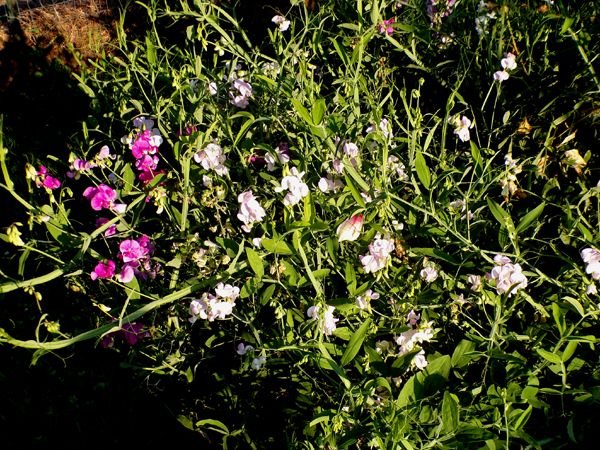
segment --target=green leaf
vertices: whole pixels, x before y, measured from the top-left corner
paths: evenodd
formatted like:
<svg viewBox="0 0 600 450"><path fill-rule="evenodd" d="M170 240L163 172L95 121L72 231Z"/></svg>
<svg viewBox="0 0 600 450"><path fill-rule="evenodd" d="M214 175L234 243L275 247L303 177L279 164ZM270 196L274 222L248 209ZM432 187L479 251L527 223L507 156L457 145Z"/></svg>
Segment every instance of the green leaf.
<svg viewBox="0 0 600 450"><path fill-rule="evenodd" d="M315 125L320 125L324 117L326 109L325 99L320 98L314 104L311 112L312 120Z"/></svg>
<svg viewBox="0 0 600 450"><path fill-rule="evenodd" d="M294 108L301 118L308 124L314 126L315 124L311 116L306 108L296 99L292 98L291 100L294 107Z"/></svg>
<svg viewBox="0 0 600 450"><path fill-rule="evenodd" d="M422 398L424 393L424 388L422 384L418 379L417 375L414 375L407 380L407 381L400 392L396 401L396 406L400 409L410 405L416 402Z"/></svg>
<svg viewBox="0 0 600 450"><path fill-rule="evenodd" d="M563 352L561 360L563 361L561 362L566 362L572 357L575 352L578 345L578 341L569 341Z"/></svg>
<svg viewBox="0 0 600 450"><path fill-rule="evenodd" d="M292 255L294 252L290 245L288 244L280 238L278 239L264 238L261 243L262 245L268 252L281 255Z"/></svg>
<svg viewBox="0 0 600 450"><path fill-rule="evenodd" d="M430 188L431 180L431 174L426 161L424 157L420 151L417 151L415 155L415 166L418 178L425 188L428 189Z"/></svg>
<svg viewBox="0 0 600 450"><path fill-rule="evenodd" d="M371 319L367 317L367 319L352 336L348 345L342 356L340 363L342 367L346 365L352 361L355 357L359 351L361 347L366 336L368 330L371 323Z"/></svg>
<svg viewBox="0 0 600 450"><path fill-rule="evenodd" d="M529 405L527 409L526 409L521 413L513 426L514 430L521 430L523 427L528 421L531 415L532 411L532 405Z"/></svg>
<svg viewBox="0 0 600 450"><path fill-rule="evenodd" d="M265 288L260 297L260 302L262 306L266 305L273 296L274 293L276 289L276 285L275 284L271 284Z"/></svg>
<svg viewBox="0 0 600 450"><path fill-rule="evenodd" d="M155 66L157 62L157 58L156 49L152 41L149 37L150 36L146 36L145 40L146 46L146 53L147 59L150 65Z"/></svg>
<svg viewBox="0 0 600 450"><path fill-rule="evenodd" d="M459 405L458 398L454 395L446 391L444 394L442 404L442 432L448 433L452 433L458 428L459 424Z"/></svg>
<svg viewBox="0 0 600 450"><path fill-rule="evenodd" d="M212 419L204 419L196 422L196 427L204 427L222 434L229 435L230 433L227 426L222 422L218 420Z"/></svg>
<svg viewBox="0 0 600 450"><path fill-rule="evenodd" d="M525 230L533 223L537 220L542 213L545 207L545 202L543 202L532 210L523 216L520 221L516 228L517 233L520 233Z"/></svg>
<svg viewBox="0 0 600 450"><path fill-rule="evenodd" d="M497 203L488 197L487 200L488 206L493 215L502 227L505 228L509 223L512 224L512 219L508 213Z"/></svg>
<svg viewBox="0 0 600 450"><path fill-rule="evenodd" d="M457 368L461 368L467 365L475 357L471 353L475 350L476 346L474 342L467 340L462 339L458 345L455 349L452 355L451 360L452 367Z"/></svg>
<svg viewBox="0 0 600 450"><path fill-rule="evenodd" d="M557 355L551 352L541 349L536 349L537 353L550 363L560 365L562 361L560 356Z"/></svg>
<svg viewBox="0 0 600 450"><path fill-rule="evenodd" d="M483 163L480 151L479 149L473 140L468 141L470 142L471 154L478 170L478 171L482 170L483 166Z"/></svg>
<svg viewBox="0 0 600 450"><path fill-rule="evenodd" d="M264 264L263 260L257 252L251 248L246 248L246 254L248 262L250 266L256 275L259 280L263 278L264 274Z"/></svg>
<svg viewBox="0 0 600 450"><path fill-rule="evenodd" d="M368 184L359 174L355 169L350 163L345 162L344 165L344 169L350 176L358 185L362 190L364 192L369 192L370 188ZM364 201L363 204L364 206Z"/></svg>

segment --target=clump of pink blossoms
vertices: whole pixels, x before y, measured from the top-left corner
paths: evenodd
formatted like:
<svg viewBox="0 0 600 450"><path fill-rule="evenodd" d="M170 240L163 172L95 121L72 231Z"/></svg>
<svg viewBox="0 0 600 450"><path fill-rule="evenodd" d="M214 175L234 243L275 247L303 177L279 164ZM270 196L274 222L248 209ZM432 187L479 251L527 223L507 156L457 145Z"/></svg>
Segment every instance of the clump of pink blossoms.
<svg viewBox="0 0 600 450"><path fill-rule="evenodd" d="M116 191L109 186L104 184L101 184L96 187L88 187L82 194L86 199L90 200L91 206L95 211L99 211L103 209L108 209L118 214L122 214L125 212L127 205L120 203L115 203L117 196Z"/></svg>
<svg viewBox="0 0 600 450"><path fill-rule="evenodd" d="M240 209L237 216L239 220L245 224L241 227L245 232L249 233L254 223L261 222L266 215L265 211L256 199L251 191L242 192L238 197L238 201L240 204Z"/></svg>
<svg viewBox="0 0 600 450"><path fill-rule="evenodd" d="M122 142L128 144L133 156L136 159L135 166L140 173L138 177L144 184L148 184L158 172L156 170L159 162L158 151L158 147L162 144L163 140L158 129L154 128L154 121L143 117L135 118L133 124L137 129L134 136L130 135L123 138Z"/></svg>
<svg viewBox="0 0 600 450"><path fill-rule="evenodd" d="M35 182L36 186L39 188L43 187L49 190L53 190L59 188L61 184L60 180L50 175L46 167L41 165L37 171L31 166L31 171L36 173L31 177Z"/></svg>
<svg viewBox="0 0 600 450"><path fill-rule="evenodd" d="M222 320L232 313L235 306L235 301L239 296L240 289L229 284L219 283L215 289L215 294L207 293L203 293L200 299L196 299L192 300L189 307L189 311L191 315L189 319L190 323L195 323L199 318L207 320L211 322L217 319Z"/></svg>

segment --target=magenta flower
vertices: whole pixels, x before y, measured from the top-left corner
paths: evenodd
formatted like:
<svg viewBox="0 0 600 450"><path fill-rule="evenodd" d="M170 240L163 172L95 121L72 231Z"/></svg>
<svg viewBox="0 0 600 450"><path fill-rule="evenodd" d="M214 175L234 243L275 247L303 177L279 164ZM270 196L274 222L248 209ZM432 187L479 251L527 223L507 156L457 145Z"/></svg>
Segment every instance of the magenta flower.
<svg viewBox="0 0 600 450"><path fill-rule="evenodd" d="M87 199L90 200L92 209L99 211L103 209L109 209L120 214L125 212L126 206L125 204L113 203L117 196L116 191L110 187L104 184L101 184L96 187L89 187L83 192L83 196Z"/></svg>
<svg viewBox="0 0 600 450"><path fill-rule="evenodd" d="M61 186L61 182L56 178L48 174L47 168L44 166L42 164L36 174L36 187L44 187L50 190L56 189Z"/></svg>
<svg viewBox="0 0 600 450"><path fill-rule="evenodd" d="M107 260L106 262L99 262L91 273L91 280L101 279L105 279L112 278L114 275L116 266L115 262L111 260Z"/></svg>
<svg viewBox="0 0 600 450"><path fill-rule="evenodd" d="M145 325L141 323L132 322L123 325L121 329L103 337L100 344L103 348L109 348L113 347L116 338L123 340L128 345L132 346L144 339L151 337L150 331L144 329Z"/></svg>
<svg viewBox="0 0 600 450"><path fill-rule="evenodd" d="M121 257L124 263L136 262L144 258L149 254L148 249L142 246L139 242L135 240L130 239L122 241L119 247Z"/></svg>
<svg viewBox="0 0 600 450"><path fill-rule="evenodd" d="M383 21L378 27L380 33L384 33L388 35L392 35L394 31L393 25L395 21L395 18L389 18L391 19L383 20Z"/></svg>

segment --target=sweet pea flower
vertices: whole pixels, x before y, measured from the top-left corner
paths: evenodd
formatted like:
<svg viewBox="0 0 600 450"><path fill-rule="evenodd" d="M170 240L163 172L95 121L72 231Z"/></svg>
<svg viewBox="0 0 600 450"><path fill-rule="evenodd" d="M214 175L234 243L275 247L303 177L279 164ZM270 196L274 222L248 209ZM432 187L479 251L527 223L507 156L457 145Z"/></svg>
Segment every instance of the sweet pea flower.
<svg viewBox="0 0 600 450"><path fill-rule="evenodd" d="M359 155L359 150L358 146L354 143L349 141L346 141L343 146L343 152L350 158L355 158Z"/></svg>
<svg viewBox="0 0 600 450"><path fill-rule="evenodd" d="M488 275L488 278L495 281L497 294L501 294L508 293L509 298L520 289L527 287L527 278L522 272L521 266L518 264L513 264L509 258L503 255L495 255L494 260L496 265Z"/></svg>
<svg viewBox="0 0 600 450"><path fill-rule="evenodd" d="M260 356L255 358L254 358L251 363L251 368L255 370L259 370L266 362L266 358L264 356Z"/></svg>
<svg viewBox="0 0 600 450"><path fill-rule="evenodd" d="M102 279L106 279L114 277L116 265L115 262L111 260L107 260L106 262L99 262L91 273L91 280Z"/></svg>
<svg viewBox="0 0 600 450"><path fill-rule="evenodd" d="M583 260L586 264L586 273L592 276L593 280L600 280L600 251L594 248L586 248L581 251L581 256Z"/></svg>
<svg viewBox="0 0 600 450"><path fill-rule="evenodd" d="M497 71L493 74L493 78L494 80L499 82L506 81L509 77L509 75L507 71L505 70L501 70L503 71Z"/></svg>
<svg viewBox="0 0 600 450"><path fill-rule="evenodd" d="M357 239L361 233L364 221L364 216L357 214L346 220L339 225L336 232L339 242L348 241L353 241Z"/></svg>
<svg viewBox="0 0 600 450"><path fill-rule="evenodd" d="M329 175L326 177L321 177L318 183L318 188L324 193L332 192L336 193L345 186L342 181L336 178L334 179Z"/></svg>
<svg viewBox="0 0 600 450"><path fill-rule="evenodd" d="M359 296L356 297L356 301L355 302L356 304L361 310L368 309L370 304L371 300L376 300L380 298L380 294L374 292L370 289L368 289L363 295Z"/></svg>
<svg viewBox="0 0 600 450"><path fill-rule="evenodd" d="M469 274L467 278L468 283L471 283L470 290L475 291L481 290L480 289L482 285L482 281L481 276L472 274Z"/></svg>
<svg viewBox="0 0 600 450"><path fill-rule="evenodd" d="M117 195L116 191L107 185L101 184L96 187L89 187L85 189L82 195L91 202L91 206L95 211L99 211L103 209L108 209L118 214L124 213L127 205L113 202L116 200Z"/></svg>
<svg viewBox="0 0 600 450"><path fill-rule="evenodd" d="M219 175L223 176L228 174L228 169L223 164L227 158L223 153L221 146L215 143L209 143L204 149L194 154L194 160L202 166L206 170L212 170Z"/></svg>
<svg viewBox="0 0 600 450"><path fill-rule="evenodd" d="M235 287L229 284L219 283L215 289L215 293L218 298L226 299L233 302L239 297L240 291L239 287Z"/></svg>
<svg viewBox="0 0 600 450"><path fill-rule="evenodd" d="M124 263L137 262L144 258L148 256L149 252L148 248L143 246L136 240L130 239L121 242L119 246L120 254L122 259Z"/></svg>
<svg viewBox="0 0 600 450"><path fill-rule="evenodd" d="M516 69L517 65L516 62L516 58L514 54L509 52L510 53L505 54L505 58L501 59L501 65L504 70L510 71Z"/></svg>
<svg viewBox="0 0 600 450"><path fill-rule="evenodd" d="M417 313L413 310L411 310L407 315L406 322L412 326L415 327L420 319L420 314Z"/></svg>
<svg viewBox="0 0 600 450"><path fill-rule="evenodd" d="M218 91L218 87L215 81L208 83L208 90L210 95L213 96L217 95Z"/></svg>
<svg viewBox="0 0 600 450"><path fill-rule="evenodd" d="M336 330L337 326L336 323L340 320L333 316L334 309L336 308L327 304L327 308L324 312L322 317L319 316L320 306L312 306L308 308L307 312L307 316L312 319L319 321L319 325L321 332L327 336L331 335Z"/></svg>
<svg viewBox="0 0 600 450"><path fill-rule="evenodd" d="M383 20L378 26L379 31L380 33L389 35L393 34L394 30L393 25L395 21L395 18L389 18L391 19Z"/></svg>
<svg viewBox="0 0 600 450"><path fill-rule="evenodd" d="M245 224L241 227L244 231L249 233L254 224L263 220L266 214L265 211L256 199L251 191L247 191L238 195L238 201L240 204L240 209L237 218Z"/></svg>
<svg viewBox="0 0 600 450"><path fill-rule="evenodd" d="M430 283L434 281L438 278L438 273L436 269L432 267L425 267L420 271L420 275L422 279L428 283Z"/></svg>
<svg viewBox="0 0 600 450"><path fill-rule="evenodd" d="M116 233L116 224L114 224L110 226L105 230L104 235L105 237L109 237L115 235ZM96 228L98 228L110 221L108 220L110 219L103 217L101 217L96 220L95 224Z"/></svg>
<svg viewBox="0 0 600 450"><path fill-rule="evenodd" d="M280 15L275 15L271 20L273 23L279 26L279 30L283 32L288 30L288 29L290 25L290 21L285 18L284 16Z"/></svg>
<svg viewBox="0 0 600 450"><path fill-rule="evenodd" d="M359 257L365 273L374 273L384 268L391 258L391 254L395 248L394 240L382 238L378 234L369 246L369 254L365 255Z"/></svg>
<svg viewBox="0 0 600 450"><path fill-rule="evenodd" d="M462 142L466 142L470 140L470 134L469 129L472 128L472 121L465 116L461 116L463 117L458 121L454 132Z"/></svg>
<svg viewBox="0 0 600 450"><path fill-rule="evenodd" d="M247 82L242 79L237 79L232 82L232 91L229 92L230 102L234 105L244 110L249 104L249 99L251 98L253 90L251 85ZM236 94L233 90L237 90Z"/></svg>
<svg viewBox="0 0 600 450"><path fill-rule="evenodd" d="M275 188L275 192L282 192L286 190L288 191L283 201L284 205L289 206L295 205L308 195L309 189L307 185L301 180L304 175L304 172L299 172L297 168L293 167L291 170L291 175L286 176L282 179L280 187Z"/></svg>
<svg viewBox="0 0 600 450"><path fill-rule="evenodd" d="M106 159L115 159L116 157L117 156L110 153L110 149L107 145L103 145L100 149L98 153L95 158L98 161L102 161Z"/></svg>
<svg viewBox="0 0 600 450"><path fill-rule="evenodd" d="M61 184L60 180L50 175L49 174L47 169L45 166L41 165L34 178L37 187L43 187L49 190L53 190L59 188Z"/></svg>
<svg viewBox="0 0 600 450"><path fill-rule="evenodd" d="M242 356L249 352L253 352L254 351L254 347L251 345L246 345L243 343L239 343L236 349L236 351L238 355Z"/></svg>

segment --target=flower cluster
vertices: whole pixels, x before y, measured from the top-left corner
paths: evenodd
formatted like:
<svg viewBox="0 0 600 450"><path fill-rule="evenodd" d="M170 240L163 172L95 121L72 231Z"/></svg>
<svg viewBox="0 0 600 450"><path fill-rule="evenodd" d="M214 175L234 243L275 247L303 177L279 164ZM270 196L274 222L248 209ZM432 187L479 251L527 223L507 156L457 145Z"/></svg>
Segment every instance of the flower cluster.
<svg viewBox="0 0 600 450"><path fill-rule="evenodd" d="M239 296L240 288L227 284L219 283L215 289L215 294L203 293L200 299L196 299L192 300L189 307L189 311L191 315L189 319L190 323L195 323L198 318L204 319L211 322L216 319L223 320L232 313L235 306L235 301Z"/></svg>
<svg viewBox="0 0 600 450"><path fill-rule="evenodd" d="M507 293L509 297L516 293L520 289L527 287L527 278L522 272L522 267L518 264L513 264L508 257L501 255L496 255L494 258L495 266L488 275L489 279L494 281L497 293L501 295Z"/></svg>
<svg viewBox="0 0 600 450"><path fill-rule="evenodd" d="M320 330L324 335L328 336L332 334L337 328L336 324L340 319L335 318L333 314L335 307L333 306L327 305L327 307L321 316L319 313L322 307L318 306L312 306L308 308L307 312L307 316L311 319L318 320L319 324Z"/></svg>
<svg viewBox="0 0 600 450"><path fill-rule="evenodd" d="M392 18L384 20L378 25L378 29L380 33L388 35L392 35L394 31L393 25L396 19L392 17Z"/></svg>
<svg viewBox="0 0 600 450"><path fill-rule="evenodd" d="M140 172L138 176L142 183L147 184L154 178L159 160L158 153L158 147L162 144L163 140L158 129L154 128L154 121L143 117L140 117L132 121L137 130L135 136L130 135L122 138L122 142L128 144L133 156L136 160L135 165L136 169Z"/></svg>
<svg viewBox="0 0 600 450"><path fill-rule="evenodd" d="M149 277L154 278L161 267L156 263L152 264L151 257L154 251L154 246L147 236L142 236L136 240L132 239L125 239L120 243L118 257L123 263L121 270L117 278L121 283L128 283L135 277L144 279ZM113 260L99 261L91 273L91 280L102 279L110 279L114 277L116 272L116 264Z"/></svg>
<svg viewBox="0 0 600 450"><path fill-rule="evenodd" d="M284 205L289 206L295 205L308 195L309 189L307 185L301 180L305 173L306 172L299 172L297 168L293 167L290 172L290 175L285 176L282 180L280 186L275 188L275 192L279 192L288 191L285 196L283 201Z"/></svg>
<svg viewBox="0 0 600 450"><path fill-rule="evenodd" d="M26 171L28 178L34 181L37 187L39 188L43 187L49 190L53 190L59 188L61 184L60 180L50 175L47 168L42 164L37 171L32 166L28 165Z"/></svg>
<svg viewBox="0 0 600 450"><path fill-rule="evenodd" d="M194 154L194 160L202 166L206 170L212 170L220 176L224 176L228 174L228 168L223 164L227 158L223 153L221 146L215 143L209 143L205 148L199 151Z"/></svg>
<svg viewBox="0 0 600 450"><path fill-rule="evenodd" d="M427 0L427 14L429 17L432 25L437 26L441 25L442 19L450 15L453 11L456 0Z"/></svg>
<svg viewBox="0 0 600 450"><path fill-rule="evenodd" d="M82 195L87 199L90 200L91 206L95 211L100 211L103 209L107 209L119 214L123 214L126 210L127 204L115 203L117 196L116 190L105 184L101 184L96 187L89 187L85 189Z"/></svg>
<svg viewBox="0 0 600 450"><path fill-rule="evenodd" d="M394 241L390 239L381 238L379 234L378 234L369 246L369 254L360 256L359 258L364 269L365 273L374 273L384 268L391 258L391 254L395 247Z"/></svg>
<svg viewBox="0 0 600 450"><path fill-rule="evenodd" d="M517 181L517 175L522 172L522 168L520 164L518 164L516 160L513 159L511 153L505 155L504 159L505 161L506 173L504 177L500 179L499 183L500 183L502 190L501 194L505 197L512 195L518 190Z"/></svg>
<svg viewBox="0 0 600 450"><path fill-rule="evenodd" d="M496 14L494 11L490 11L487 2L483 0L481 0L478 6L477 11L479 15L475 19L475 29L479 35L487 34L490 22L496 18Z"/></svg>
<svg viewBox="0 0 600 450"><path fill-rule="evenodd" d="M251 191L247 191L238 195L238 201L240 204L240 209L238 214L237 218L245 224L241 227L245 232L249 233L254 223L261 222L266 215L265 211L256 199Z"/></svg>
<svg viewBox="0 0 600 450"><path fill-rule="evenodd" d="M371 300L376 300L380 298L380 294L374 292L369 288L364 294L356 297L355 303L358 308L362 310L369 309Z"/></svg>
<svg viewBox="0 0 600 450"><path fill-rule="evenodd" d="M509 52L509 53L505 54L505 57L501 59L501 65L504 70L496 71L493 75L493 80L500 82L507 80L509 77L509 72L517 68L515 57L515 55Z"/></svg>
<svg viewBox="0 0 600 450"><path fill-rule="evenodd" d="M244 110L249 104L249 100L252 96L253 90L251 85L247 82L242 79L235 79L232 83L231 89L229 93L230 103Z"/></svg>
<svg viewBox="0 0 600 450"><path fill-rule="evenodd" d="M592 276L593 280L600 280L600 251L594 248L586 248L581 251L581 256L583 260L586 264L586 273Z"/></svg>

